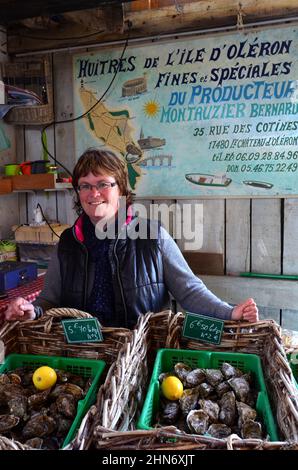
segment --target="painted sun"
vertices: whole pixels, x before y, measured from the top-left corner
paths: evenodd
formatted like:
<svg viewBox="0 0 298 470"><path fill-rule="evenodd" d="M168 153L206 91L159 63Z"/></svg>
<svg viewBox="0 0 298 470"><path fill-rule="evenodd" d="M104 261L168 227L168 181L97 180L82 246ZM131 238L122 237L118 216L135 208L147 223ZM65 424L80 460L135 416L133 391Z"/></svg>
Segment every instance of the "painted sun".
<svg viewBox="0 0 298 470"><path fill-rule="evenodd" d="M160 109L158 102L151 100L153 101L149 101L144 104L143 109L144 113L150 118L152 118L156 117Z"/></svg>

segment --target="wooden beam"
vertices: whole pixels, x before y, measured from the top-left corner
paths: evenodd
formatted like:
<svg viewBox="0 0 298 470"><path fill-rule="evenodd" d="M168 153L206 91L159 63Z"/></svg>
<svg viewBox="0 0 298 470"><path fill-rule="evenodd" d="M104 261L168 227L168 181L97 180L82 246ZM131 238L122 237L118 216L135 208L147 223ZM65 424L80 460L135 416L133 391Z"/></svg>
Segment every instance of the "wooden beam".
<svg viewBox="0 0 298 470"><path fill-rule="evenodd" d="M252 278L228 276L216 276L201 275L199 276L210 290L222 299L229 303L236 304L250 297L254 298L258 306L285 309L298 310L298 283L295 281L270 279Z"/></svg>
<svg viewBox="0 0 298 470"><path fill-rule="evenodd" d="M223 2L222 0L204 0L187 3L181 3L177 0L177 4L174 4L153 10L131 11L135 6L129 4L125 5L125 19L131 22L133 31L141 32L145 30L151 31L151 34L164 33L183 30L208 28L214 26L236 25L239 12L241 12L243 23L277 18L281 17L284 18L298 15L298 5L297 0L281 0L273 2L262 2L258 0L227 0Z"/></svg>
<svg viewBox="0 0 298 470"><path fill-rule="evenodd" d="M20 26L16 26L8 30L8 50L9 54L14 54L28 52L37 52L43 50L59 49L64 48L95 43L99 43L123 37L124 22L122 5L114 5L106 9L102 9L86 10L82 12L74 12L65 14L66 21L62 21L60 25L44 30L31 29Z"/></svg>
<svg viewBox="0 0 298 470"><path fill-rule="evenodd" d="M109 5L111 6L117 4L132 1L130 0L106 0L45 0L47 1L33 0L28 1L20 0L0 0L1 24L7 24L11 22L33 17L42 16L55 15L71 11L79 11L87 9L102 7Z"/></svg>
<svg viewBox="0 0 298 470"><path fill-rule="evenodd" d="M42 32L14 29L8 30L8 52L12 54L70 47L81 46L119 40L124 40L129 32L130 38L147 37L155 35L172 34L209 28L224 26L236 25L239 12L239 0L205 0L179 4L178 0L176 4L172 4L161 8L132 11L132 7L129 3L106 7L106 9L102 9L96 28L88 24L71 23ZM244 23L281 18L287 19L298 16L298 0L281 0L273 2L262 2L258 0L241 0L241 17ZM94 16L99 15L98 9L93 9Z"/></svg>

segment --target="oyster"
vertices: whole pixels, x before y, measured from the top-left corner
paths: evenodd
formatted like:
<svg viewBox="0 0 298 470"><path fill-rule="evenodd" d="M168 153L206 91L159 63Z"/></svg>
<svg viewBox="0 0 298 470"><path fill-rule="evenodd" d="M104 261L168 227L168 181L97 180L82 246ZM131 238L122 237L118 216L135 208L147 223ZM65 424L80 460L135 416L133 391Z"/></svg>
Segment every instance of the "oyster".
<svg viewBox="0 0 298 470"><path fill-rule="evenodd" d="M71 395L69 394L64 394L59 396L56 401L57 408L58 412L69 418L73 418L76 414L76 408L77 410L76 402L75 398Z"/></svg>
<svg viewBox="0 0 298 470"><path fill-rule="evenodd" d="M188 387L194 387L204 382L205 380L206 375L204 369L197 368L188 373L185 380L187 388Z"/></svg>
<svg viewBox="0 0 298 470"><path fill-rule="evenodd" d="M227 380L231 387L234 391L237 399L243 402L247 401L250 390L249 384L245 378L241 377L237 377L235 378Z"/></svg>
<svg viewBox="0 0 298 470"><path fill-rule="evenodd" d="M57 431L56 433L57 437L65 437L68 432L72 424L72 419L69 419L63 416L58 416L57 415L56 420L58 426Z"/></svg>
<svg viewBox="0 0 298 470"><path fill-rule="evenodd" d="M161 404L162 408L161 415L160 414L161 421L165 423L166 424L174 424L177 420L180 412L179 403L178 401L170 401L166 400Z"/></svg>
<svg viewBox="0 0 298 470"><path fill-rule="evenodd" d="M30 408L37 409L41 408L41 406L45 404L47 400L51 389L49 388L43 391L44 392L34 393L34 394L29 396L28 400L28 404Z"/></svg>
<svg viewBox="0 0 298 470"><path fill-rule="evenodd" d="M0 433L5 433L16 426L17 426L20 420L20 418L16 416L10 415L0 415Z"/></svg>
<svg viewBox="0 0 298 470"><path fill-rule="evenodd" d="M42 437L49 436L56 428L56 421L51 417L44 414L37 414L28 421L22 430L22 434L24 438Z"/></svg>
<svg viewBox="0 0 298 470"><path fill-rule="evenodd" d="M8 375L6 374L1 374L0 377L0 386L3 385L10 383L10 380Z"/></svg>
<svg viewBox="0 0 298 470"><path fill-rule="evenodd" d="M26 396L26 391L21 385L15 384L10 384L12 383L5 385L5 389L3 391L5 396L8 402L11 398L13 398L22 396Z"/></svg>
<svg viewBox="0 0 298 470"><path fill-rule="evenodd" d="M6 396L4 392L5 390L5 386L4 384L0 384L0 406L5 405L7 402Z"/></svg>
<svg viewBox="0 0 298 470"><path fill-rule="evenodd" d="M222 382L216 386L215 391L218 397L220 397L225 393L232 390L228 382L224 381L225 382Z"/></svg>
<svg viewBox="0 0 298 470"><path fill-rule="evenodd" d="M214 387L224 380L224 379L223 375L219 369L205 369L206 378L206 382L210 384L210 385Z"/></svg>
<svg viewBox="0 0 298 470"><path fill-rule="evenodd" d="M55 399L59 397L62 394L69 394L73 396L76 400L80 400L84 395L84 391L78 386L74 384L70 383L64 383L66 384L56 385L55 387L51 392L51 397Z"/></svg>
<svg viewBox="0 0 298 470"><path fill-rule="evenodd" d="M14 384L19 385L22 383L22 380L20 375L15 373L10 373L9 372L8 377L10 381L10 383Z"/></svg>
<svg viewBox="0 0 298 470"><path fill-rule="evenodd" d="M184 390L182 396L179 400L181 410L184 416L188 415L189 412L197 407L197 405L199 397L199 392L198 387L194 387L196 388L188 389Z"/></svg>
<svg viewBox="0 0 298 470"><path fill-rule="evenodd" d="M249 420L255 420L257 413L255 410L248 405L242 402L236 402L238 414L238 425L240 429L246 421Z"/></svg>
<svg viewBox="0 0 298 470"><path fill-rule="evenodd" d="M218 421L218 418L220 409L217 403L214 402L210 400L200 399L199 402L200 407L207 413L210 422L213 423Z"/></svg>
<svg viewBox="0 0 298 470"><path fill-rule="evenodd" d="M196 434L205 434L208 428L209 424L209 418L207 413L203 410L193 410L191 411L190 411L186 418L187 424L191 432L193 432Z"/></svg>
<svg viewBox="0 0 298 470"><path fill-rule="evenodd" d="M234 424L236 416L236 402L234 392L230 391L230 392L225 393L222 397L219 402L220 406L219 421L227 425L227 426L231 426Z"/></svg>
<svg viewBox="0 0 298 470"><path fill-rule="evenodd" d="M214 389L211 385L205 382L204 382L197 387L199 392L200 397L205 398L209 397L212 393L213 393Z"/></svg>
<svg viewBox="0 0 298 470"><path fill-rule="evenodd" d="M249 384L250 385L254 384L253 383L253 375L251 371L250 371L242 375L242 376Z"/></svg>
<svg viewBox="0 0 298 470"><path fill-rule="evenodd" d="M70 382L74 383L74 381L70 380L72 376L73 375L69 372L62 370L55 369L55 370L57 377L57 382L61 384L68 382Z"/></svg>
<svg viewBox="0 0 298 470"><path fill-rule="evenodd" d="M219 438L219 439L228 437L232 432L230 427L229 427L224 424L216 423L212 423L214 424L210 425L207 431L208 434L215 438Z"/></svg>
<svg viewBox="0 0 298 470"><path fill-rule="evenodd" d="M25 441L25 445L27 445L35 449L41 449L43 444L43 439L42 439L38 437L34 437L36 438L27 439L29 440Z"/></svg>
<svg viewBox="0 0 298 470"><path fill-rule="evenodd" d="M243 438L253 438L262 439L262 428L260 423L252 420L248 418L243 424L241 433Z"/></svg>
<svg viewBox="0 0 298 470"><path fill-rule="evenodd" d="M48 436L50 437L46 437L43 441L43 445L42 448L48 450L57 450L61 447L62 443L63 442L61 438L59 438L52 436Z"/></svg>
<svg viewBox="0 0 298 470"><path fill-rule="evenodd" d="M16 416L20 418L26 419L27 417L27 405L28 401L26 397L25 396L21 396L19 397L15 397L8 401L8 406L10 414Z"/></svg>
<svg viewBox="0 0 298 470"><path fill-rule="evenodd" d="M236 368L232 365L228 363L224 362L222 365L221 369L222 373L227 380L232 378L241 376L242 374L242 372L238 369Z"/></svg>
<svg viewBox="0 0 298 470"><path fill-rule="evenodd" d="M77 383L77 385L79 385L83 390L84 396L86 395L92 384L93 380L92 378L88 378L86 382L82 386ZM141 395L143 391L143 389L142 391L140 386L139 388ZM142 401L142 397L140 397L140 401Z"/></svg>
<svg viewBox="0 0 298 470"><path fill-rule="evenodd" d="M162 383L164 379L172 375L174 375L170 372L163 372L165 373L161 373L159 376L159 382Z"/></svg>
<svg viewBox="0 0 298 470"><path fill-rule="evenodd" d="M258 396L258 391L254 389L253 390L251 389L248 394L247 397L246 402L249 406L254 408L256 405L257 400Z"/></svg>
<svg viewBox="0 0 298 470"><path fill-rule="evenodd" d="M180 380L184 383L188 374L188 373L192 371L191 367L183 363L176 363L174 367L175 373Z"/></svg>

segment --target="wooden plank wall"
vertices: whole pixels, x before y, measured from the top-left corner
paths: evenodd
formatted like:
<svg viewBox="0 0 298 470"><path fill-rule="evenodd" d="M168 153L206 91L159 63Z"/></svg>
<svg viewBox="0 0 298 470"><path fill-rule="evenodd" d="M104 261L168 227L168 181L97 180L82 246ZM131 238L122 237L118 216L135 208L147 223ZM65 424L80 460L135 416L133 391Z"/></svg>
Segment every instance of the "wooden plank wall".
<svg viewBox="0 0 298 470"><path fill-rule="evenodd" d="M0 210L0 239L10 238L11 234L11 227L18 223L19 212L18 199L15 195L8 193L10 194L1 195ZM1 143L0 152L0 161L1 173L5 164L17 162L16 160L15 130L13 126L8 125L1 121L0 126ZM7 62L8 58L6 50L6 35L4 27L0 27L0 62L2 63ZM7 209L9 206L9 212Z"/></svg>
<svg viewBox="0 0 298 470"><path fill-rule="evenodd" d="M241 272L259 272L277 274L298 274L298 198L285 199L206 199L186 201L164 200L137 200L146 206L150 218L162 219L159 209L161 204L171 205L177 203L176 211L180 211L181 218L173 213L168 220L161 220L176 240L181 250L189 249L189 240L185 239L180 225L189 226L190 230L203 230L202 246L198 251L223 254L225 273L237 276ZM69 192L59 193L43 193L37 192L33 194L20 195L20 223L30 222L32 211L37 202L40 202L47 216L65 223L71 223L76 219L72 207L72 198ZM298 311L295 307L295 302L287 298L289 309L282 309L283 299L281 295L279 306L274 294L277 288L283 292L284 281L273 280L266 283L262 296L262 281L255 283L250 279L246 279L245 285L252 288L250 295L254 297L253 286L258 286L261 316L265 318L273 318L285 327L298 329ZM52 55L56 121L73 118L72 79L72 58L70 53L62 52ZM56 124L47 131L47 135L49 150L72 171L74 163L74 140L73 123ZM40 128L18 127L18 161L40 159L42 154L40 138ZM221 279L213 278L212 282L216 293L216 284L220 293ZM293 281L294 300L297 296L297 282ZM199 203L203 211L195 211L195 205ZM233 276L229 281L231 292L233 287ZM236 303L240 294L238 290L234 297ZM233 301L233 293L228 296L229 301ZM190 203L190 209L185 209L186 203ZM237 285L235 276L235 290Z"/></svg>

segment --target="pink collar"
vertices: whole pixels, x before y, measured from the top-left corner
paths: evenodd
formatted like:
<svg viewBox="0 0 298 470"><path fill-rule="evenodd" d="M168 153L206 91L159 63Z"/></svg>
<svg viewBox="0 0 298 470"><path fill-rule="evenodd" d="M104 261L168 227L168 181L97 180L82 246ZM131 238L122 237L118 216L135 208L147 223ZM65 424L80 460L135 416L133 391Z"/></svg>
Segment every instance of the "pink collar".
<svg viewBox="0 0 298 470"><path fill-rule="evenodd" d="M83 221L84 213L79 216L74 225L75 234L77 239L82 243L84 242L83 223ZM127 225L131 222L133 217L132 206L129 206L127 209L127 216L126 220L125 225Z"/></svg>

